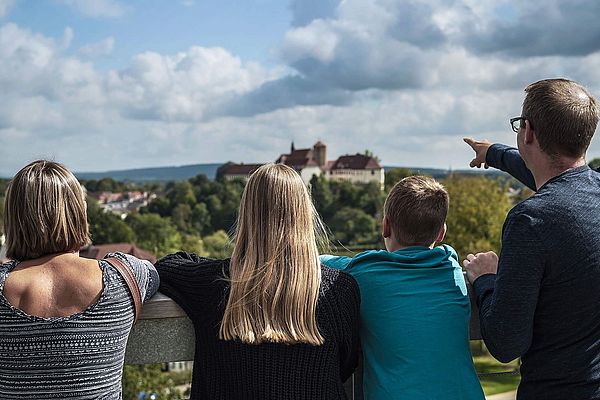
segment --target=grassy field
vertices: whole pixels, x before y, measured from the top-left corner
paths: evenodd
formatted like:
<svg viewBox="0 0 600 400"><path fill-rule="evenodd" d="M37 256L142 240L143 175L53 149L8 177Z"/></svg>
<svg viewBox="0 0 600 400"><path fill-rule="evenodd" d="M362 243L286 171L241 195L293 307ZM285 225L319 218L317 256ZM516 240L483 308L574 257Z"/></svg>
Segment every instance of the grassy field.
<svg viewBox="0 0 600 400"><path fill-rule="evenodd" d="M520 379L520 375L493 375L491 376L480 376L480 381L486 396L509 391L515 390L519 383ZM504 364L497 361L492 357L488 355L474 356L473 358L476 370L478 374L496 372L512 371L518 368L518 361L514 361L508 364Z"/></svg>

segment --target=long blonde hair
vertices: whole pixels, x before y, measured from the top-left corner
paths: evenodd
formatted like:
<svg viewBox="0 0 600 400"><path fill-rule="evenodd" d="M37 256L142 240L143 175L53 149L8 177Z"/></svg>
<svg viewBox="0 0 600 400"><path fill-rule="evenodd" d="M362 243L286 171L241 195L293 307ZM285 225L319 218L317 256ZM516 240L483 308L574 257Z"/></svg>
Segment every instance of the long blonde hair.
<svg viewBox="0 0 600 400"><path fill-rule="evenodd" d="M318 253L317 239L323 231L309 194L299 175L293 169L282 164L268 164L257 169L249 179L242 196L237 222L233 253L230 264L230 292L219 334L220 338L226 340L240 339L243 343L256 344L267 342L322 344L324 340L319 332L316 320L316 309L320 286L321 274Z"/></svg>

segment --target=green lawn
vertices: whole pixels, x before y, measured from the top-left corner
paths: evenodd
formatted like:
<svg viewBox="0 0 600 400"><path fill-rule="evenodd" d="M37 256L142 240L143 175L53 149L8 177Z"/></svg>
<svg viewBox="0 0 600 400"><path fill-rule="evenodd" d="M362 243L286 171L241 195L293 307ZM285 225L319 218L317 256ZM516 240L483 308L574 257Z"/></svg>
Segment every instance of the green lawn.
<svg viewBox="0 0 600 400"><path fill-rule="evenodd" d="M480 381L486 396L513 390L515 390L520 380L520 375L496 375L494 376L480 376ZM477 374L495 372L511 371L518 367L518 361L516 360L507 364L500 363L492 357L488 355L474 356L473 358Z"/></svg>

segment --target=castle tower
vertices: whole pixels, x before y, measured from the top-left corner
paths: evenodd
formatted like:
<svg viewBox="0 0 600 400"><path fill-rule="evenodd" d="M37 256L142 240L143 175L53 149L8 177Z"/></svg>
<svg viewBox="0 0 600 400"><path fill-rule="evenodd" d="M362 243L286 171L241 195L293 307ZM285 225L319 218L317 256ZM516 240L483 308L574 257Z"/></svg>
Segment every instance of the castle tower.
<svg viewBox="0 0 600 400"><path fill-rule="evenodd" d="M313 147L313 151L314 157L318 165L322 168L327 164L326 149L326 145L324 144L320 141L318 141Z"/></svg>

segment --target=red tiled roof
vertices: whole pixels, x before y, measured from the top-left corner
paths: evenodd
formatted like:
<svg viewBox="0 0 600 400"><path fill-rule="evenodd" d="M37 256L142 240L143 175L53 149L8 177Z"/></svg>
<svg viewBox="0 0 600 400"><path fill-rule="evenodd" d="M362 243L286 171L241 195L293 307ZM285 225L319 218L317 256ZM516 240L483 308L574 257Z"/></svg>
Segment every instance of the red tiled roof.
<svg viewBox="0 0 600 400"><path fill-rule="evenodd" d="M132 255L138 258L150 261L150 262L155 263L157 259L153 254L138 247L132 243L114 243L112 244L92 245L80 249L80 256L83 257L93 259L103 259L108 253L115 252L120 252Z"/></svg>
<svg viewBox="0 0 600 400"><path fill-rule="evenodd" d="M340 156L334 163L331 167L330 170L349 169L359 170L364 169L380 169L381 167L377 161L373 158L362 154L358 154L354 155L348 155Z"/></svg>
<svg viewBox="0 0 600 400"><path fill-rule="evenodd" d="M276 161L276 163L282 163L295 169L301 169L307 166L317 165L316 161L312 158L312 149L298 149L288 154L282 154Z"/></svg>

